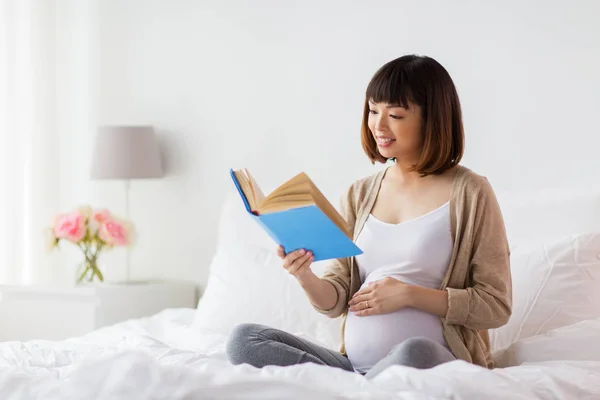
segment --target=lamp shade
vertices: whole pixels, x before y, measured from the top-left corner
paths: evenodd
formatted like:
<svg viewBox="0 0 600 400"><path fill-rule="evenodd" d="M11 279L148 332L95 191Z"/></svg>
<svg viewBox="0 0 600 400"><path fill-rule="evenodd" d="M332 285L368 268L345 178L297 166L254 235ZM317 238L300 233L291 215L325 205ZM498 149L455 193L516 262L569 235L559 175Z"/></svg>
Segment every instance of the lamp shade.
<svg viewBox="0 0 600 400"><path fill-rule="evenodd" d="M93 152L91 178L96 179L143 179L158 178L163 176L163 172L158 141L151 126L100 126L98 130Z"/></svg>

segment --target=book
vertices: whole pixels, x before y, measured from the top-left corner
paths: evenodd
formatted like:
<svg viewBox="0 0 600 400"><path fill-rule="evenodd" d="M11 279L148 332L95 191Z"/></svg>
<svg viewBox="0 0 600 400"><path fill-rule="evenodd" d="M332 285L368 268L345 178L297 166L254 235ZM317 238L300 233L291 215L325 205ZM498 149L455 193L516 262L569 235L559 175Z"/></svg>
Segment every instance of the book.
<svg viewBox="0 0 600 400"><path fill-rule="evenodd" d="M239 170L230 169L231 177L247 211L277 244L282 245L286 254L295 250L304 249L311 251L314 255L314 262L331 259L349 257L362 254L362 250L355 245L348 224L312 181L305 173L298 174L275 189L268 195L264 194L257 183L248 170L244 168Z"/></svg>

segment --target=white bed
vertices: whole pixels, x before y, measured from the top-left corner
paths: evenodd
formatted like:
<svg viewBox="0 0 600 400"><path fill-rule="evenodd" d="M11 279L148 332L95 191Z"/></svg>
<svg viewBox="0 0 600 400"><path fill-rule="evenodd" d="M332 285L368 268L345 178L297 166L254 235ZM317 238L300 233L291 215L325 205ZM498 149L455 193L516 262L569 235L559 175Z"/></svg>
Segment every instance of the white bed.
<svg viewBox="0 0 600 400"><path fill-rule="evenodd" d="M288 330L327 346L337 347L339 321L328 319L313 311L293 279L285 274L270 250L271 244L256 227L243 221L235 198L230 197L223 210L219 233L219 246L212 263L208 286L197 309L167 310L150 318L129 321L102 329L81 337L58 342L38 341L0 343L0 399L194 399L198 398L233 399L339 399L343 398L410 399L600 399L600 290L600 234L593 233L593 228L600 232L600 195L587 193L539 203L500 196L510 236L519 240L513 243L513 273L518 306L509 325L492 333L495 355L501 368L487 370L458 360L429 370L416 370L400 366L391 367L370 382L358 374L312 364L258 369L246 365L232 366L225 360L224 347L228 332L239 322L257 322ZM568 218L555 217L556 223L546 224L549 214L568 213ZM557 297L566 286L569 292Z"/></svg>
<svg viewBox="0 0 600 400"><path fill-rule="evenodd" d="M82 337L59 342L30 341L26 343L8 342L0 346L2 377L0 381L0 398L5 400L20 399L189 399L193 398L244 399L330 399L334 398L421 399L591 399L600 396L600 362L581 361L537 362L490 371L459 361L446 364L430 370L415 370L403 367L392 367L370 382L358 374L310 364L287 367L268 367L260 370L244 365L235 367L228 364L224 355L224 337L190 328L195 310L185 309L166 311L151 318L130 321L97 331ZM593 324L596 334L600 333L600 319Z"/></svg>

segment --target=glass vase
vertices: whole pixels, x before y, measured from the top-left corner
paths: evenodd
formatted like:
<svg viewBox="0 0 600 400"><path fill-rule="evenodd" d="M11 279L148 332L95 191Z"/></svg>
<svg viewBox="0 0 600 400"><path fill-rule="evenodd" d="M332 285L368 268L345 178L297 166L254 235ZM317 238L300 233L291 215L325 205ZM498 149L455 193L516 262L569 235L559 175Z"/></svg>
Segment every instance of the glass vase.
<svg viewBox="0 0 600 400"><path fill-rule="evenodd" d="M77 278L76 283L78 284L91 283L95 281L103 282L104 280L103 275L98 266L97 257L86 257L84 261L80 263L77 269L76 276Z"/></svg>

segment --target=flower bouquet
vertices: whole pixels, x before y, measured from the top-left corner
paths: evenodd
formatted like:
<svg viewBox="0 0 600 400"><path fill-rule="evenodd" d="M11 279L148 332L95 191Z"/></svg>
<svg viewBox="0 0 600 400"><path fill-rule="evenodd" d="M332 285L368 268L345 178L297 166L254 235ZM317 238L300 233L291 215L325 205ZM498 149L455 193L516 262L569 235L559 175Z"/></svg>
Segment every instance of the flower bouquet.
<svg viewBox="0 0 600 400"><path fill-rule="evenodd" d="M77 271L77 283L92 282L97 278L100 282L104 281L104 277L98 265L98 258L101 252L117 246L125 247L132 245L133 227L131 223L112 214L107 209L94 210L89 206L83 206L69 213L56 215L53 226L48 231L50 249L57 248L61 240L65 240L75 245L83 252L84 258Z"/></svg>

